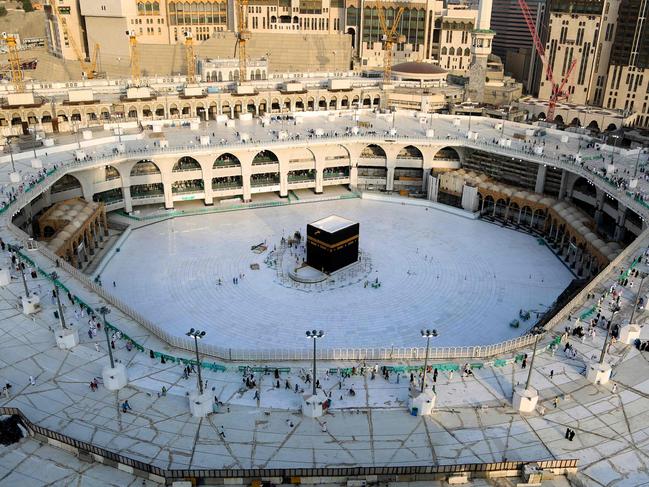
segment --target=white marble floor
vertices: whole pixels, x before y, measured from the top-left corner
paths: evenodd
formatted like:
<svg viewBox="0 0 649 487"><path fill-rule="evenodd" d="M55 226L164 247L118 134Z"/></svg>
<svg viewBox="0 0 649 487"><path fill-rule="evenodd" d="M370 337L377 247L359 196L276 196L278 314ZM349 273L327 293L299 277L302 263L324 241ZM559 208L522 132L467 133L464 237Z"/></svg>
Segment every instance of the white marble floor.
<svg viewBox="0 0 649 487"><path fill-rule="evenodd" d="M571 281L572 275L548 249L531 236L431 209L359 200L347 200L208 215L170 220L135 230L102 272L101 281L120 297L154 322L173 332L183 333L191 326L207 331L206 342L234 348L302 348L308 345L303 330L314 328L323 329L328 333L321 345L325 347L400 346L423 346L419 333L422 327L437 328L441 335L433 344L439 346L489 344L515 337L524 330L508 326L521 309L543 311ZM306 224L333 213L360 222L361 248L372 258L372 277L382 284L378 290L361 282L350 284L340 281L318 293L280 286L275 271L264 264L267 253L255 254L250 247L266 240L271 248L283 236L298 230L305 231ZM250 269L252 263L260 264L258 272ZM245 273L236 286L232 280Z"/></svg>

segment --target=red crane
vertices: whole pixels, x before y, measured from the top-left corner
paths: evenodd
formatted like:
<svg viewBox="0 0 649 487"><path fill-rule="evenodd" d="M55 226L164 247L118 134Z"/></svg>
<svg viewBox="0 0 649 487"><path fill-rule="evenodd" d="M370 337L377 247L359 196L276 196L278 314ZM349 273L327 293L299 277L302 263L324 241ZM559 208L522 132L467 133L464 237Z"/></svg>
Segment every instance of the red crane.
<svg viewBox="0 0 649 487"><path fill-rule="evenodd" d="M553 76L553 71L552 67L548 61L543 44L539 36L530 10L525 0L517 0L533 40L536 51L546 68L545 78L551 83L551 94L548 103L548 111L546 121L553 121L557 101L561 99L567 99L569 94L566 89L566 85L577 62L576 58L572 60L565 73L560 83L555 82Z"/></svg>

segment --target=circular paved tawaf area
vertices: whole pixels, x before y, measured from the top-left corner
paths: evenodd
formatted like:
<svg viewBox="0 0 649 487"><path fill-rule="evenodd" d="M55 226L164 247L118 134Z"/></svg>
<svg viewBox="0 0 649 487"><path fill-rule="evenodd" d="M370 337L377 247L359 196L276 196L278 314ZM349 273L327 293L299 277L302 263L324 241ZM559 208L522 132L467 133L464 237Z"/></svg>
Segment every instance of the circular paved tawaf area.
<svg viewBox="0 0 649 487"><path fill-rule="evenodd" d="M169 220L133 231L101 275L103 285L154 322L181 336L192 326L207 331L205 342L231 348L303 348L311 345L304 336L307 329L323 329L327 334L320 347L359 347L424 346L419 331L422 327L437 328L440 335L433 343L438 346L494 343L520 335L528 323L515 330L508 323L518 317L519 310L542 310L553 302L573 277L560 261L533 237L484 222L471 220L432 209L364 200L345 200L203 215ZM360 222L360 246L372 259L372 277L380 279L380 288L365 287L362 282L320 292L306 292L278 284L276 271L265 264L266 254L253 253L251 247L266 240L270 248L283 237L299 229L305 234L306 224L332 214ZM245 274L236 285L232 279ZM249 269L256 262L260 270Z"/></svg>

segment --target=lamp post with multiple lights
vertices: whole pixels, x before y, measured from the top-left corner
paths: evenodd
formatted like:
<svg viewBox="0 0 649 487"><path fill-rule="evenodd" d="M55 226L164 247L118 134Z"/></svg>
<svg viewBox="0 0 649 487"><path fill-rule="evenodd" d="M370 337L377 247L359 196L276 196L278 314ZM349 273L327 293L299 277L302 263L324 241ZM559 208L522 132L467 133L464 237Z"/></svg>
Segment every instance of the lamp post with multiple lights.
<svg viewBox="0 0 649 487"><path fill-rule="evenodd" d="M59 276L56 272L52 272L50 276L53 282L54 287L53 291L56 298L57 304L58 309L59 319L62 329L67 329L63 312L62 306L60 300L59 289L56 284L56 280L57 280Z"/></svg>
<svg viewBox="0 0 649 487"><path fill-rule="evenodd" d="M198 345L198 339L202 339L206 334L206 332L198 330L191 328L189 332L185 333L189 337L194 337L198 375L198 385L199 393L202 397L203 393L203 386L201 372L201 365L199 356Z"/></svg>
<svg viewBox="0 0 649 487"><path fill-rule="evenodd" d="M427 372L428 362L429 357L430 339L438 336L438 333L436 329L431 330L427 329L421 329L421 336L426 339L426 349L425 360L421 390L422 394L424 391L425 385Z"/></svg>
<svg viewBox="0 0 649 487"><path fill-rule="evenodd" d="M318 330L306 330L306 337L313 340L313 363L312 392L314 396L317 394L316 387L316 365L317 367L316 359L317 361L316 352L316 345L317 339L323 338L325 334L323 330Z"/></svg>

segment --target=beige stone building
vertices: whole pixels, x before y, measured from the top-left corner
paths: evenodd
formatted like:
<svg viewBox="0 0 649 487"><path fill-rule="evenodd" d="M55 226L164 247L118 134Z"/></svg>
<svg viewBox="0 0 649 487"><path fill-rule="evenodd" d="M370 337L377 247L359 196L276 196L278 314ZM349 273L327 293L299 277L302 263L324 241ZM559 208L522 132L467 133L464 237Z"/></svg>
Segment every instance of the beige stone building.
<svg viewBox="0 0 649 487"><path fill-rule="evenodd" d="M49 51L55 55L67 59L77 59L73 43L76 43L76 45L83 56L89 57L88 48L85 39L85 35L84 20L80 8L78 0L51 0L57 2L58 11L62 19L64 19L67 29L64 29L50 4L45 6L46 20L46 39Z"/></svg>
<svg viewBox="0 0 649 487"><path fill-rule="evenodd" d="M560 83L573 60L578 60L567 82L570 103L583 105L588 104L601 105L605 86L611 49L617 17L617 1L591 1L553 0L549 5L548 28L548 36L546 44L546 59L551 66L555 83ZM545 77L546 66L544 63L542 71L538 98L549 99L552 92L552 85Z"/></svg>
<svg viewBox="0 0 649 487"><path fill-rule="evenodd" d="M238 6L236 0L60 0L71 2L67 23L70 29L73 25L84 55L89 56L86 45L93 46L97 43L101 46L101 62L107 65L129 65L129 46L126 31L135 31L140 46L154 45L171 46L184 42L184 32L190 32L198 44L236 31L238 27ZM360 0L249 0L247 12L247 28L254 34L273 34L273 41L266 44L268 51L257 58L273 53L276 58L289 51L282 46L303 42L296 36L308 34L324 36L318 47L320 58L325 58L337 69L349 69L351 65L345 48L340 48L340 36L353 50L354 67L364 70L379 70L384 63L383 40L376 2ZM387 23L391 24L400 6L406 6L397 30L406 40L394 46L394 62L421 61L432 61L453 74L464 76L471 61L471 31L475 26L477 11L464 5L444 5L443 0L413 0L407 3L381 3L386 9ZM63 42L55 40L60 27L50 8L49 25L51 51L66 59L77 59L73 50L59 47ZM62 12L68 12L68 7L58 6ZM227 57L235 56L236 46ZM175 54L170 51L164 56Z"/></svg>

